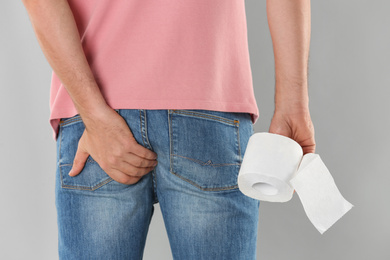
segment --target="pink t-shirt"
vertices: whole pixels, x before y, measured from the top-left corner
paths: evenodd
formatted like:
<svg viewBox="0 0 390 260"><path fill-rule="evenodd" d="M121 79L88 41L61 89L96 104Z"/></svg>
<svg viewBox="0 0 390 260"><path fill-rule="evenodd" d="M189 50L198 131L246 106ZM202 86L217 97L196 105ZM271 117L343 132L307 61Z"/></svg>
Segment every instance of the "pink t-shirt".
<svg viewBox="0 0 390 260"><path fill-rule="evenodd" d="M245 0L187 0L183 1L167 0L100 0L68 0L77 24L85 54L100 89L108 105L114 109L200 109L233 112L250 112L253 124L258 120L259 112L254 95L247 37L247 29L245 7ZM50 93L50 121L55 141L58 136L58 127L60 118L74 116L78 113L68 93L53 70Z"/></svg>

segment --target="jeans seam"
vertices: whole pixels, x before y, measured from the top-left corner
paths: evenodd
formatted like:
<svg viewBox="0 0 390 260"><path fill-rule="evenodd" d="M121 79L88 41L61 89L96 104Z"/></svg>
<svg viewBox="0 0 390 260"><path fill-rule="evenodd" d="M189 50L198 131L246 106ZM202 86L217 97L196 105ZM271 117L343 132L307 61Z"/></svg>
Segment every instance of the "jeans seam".
<svg viewBox="0 0 390 260"><path fill-rule="evenodd" d="M59 148L58 153L59 153L58 157L59 155L58 161L58 165L57 165L59 169L60 173L60 178L61 186L63 185L63 181L62 174L61 164L60 161L62 157L61 158L61 153L62 137L62 129L60 129L60 133Z"/></svg>
<svg viewBox="0 0 390 260"><path fill-rule="evenodd" d="M58 124L62 127L70 124L73 123L77 122L82 121L81 117L78 115L77 117L63 121L62 121Z"/></svg>
<svg viewBox="0 0 390 260"><path fill-rule="evenodd" d="M149 147L153 150L153 149L149 141L147 134L147 121L146 114L145 110L141 109L139 109L140 126L140 130L143 144L144 148L146 146L145 139ZM155 168L153 168L152 173L152 182L154 198L152 202L157 203L158 201L156 194L157 190L157 186L155 172ZM144 134L143 129L145 129L145 137L144 139ZM144 113L144 117L142 117L142 110ZM144 126L143 128L143 124L144 122Z"/></svg>
<svg viewBox="0 0 390 260"><path fill-rule="evenodd" d="M170 172L174 171L173 170L173 164L172 166L173 162L172 157L173 152L172 135L172 115L171 117L172 110L168 110L168 121L169 133L169 137L170 153Z"/></svg>
<svg viewBox="0 0 390 260"><path fill-rule="evenodd" d="M236 139L238 146L239 163L240 166L242 163L241 152L240 137L239 127L238 126L236 132L237 136Z"/></svg>
<svg viewBox="0 0 390 260"><path fill-rule="evenodd" d="M70 189L83 190L93 191L112 181L114 180L110 177L107 177L109 178L92 187L79 186L75 185L62 185L62 188Z"/></svg>
<svg viewBox="0 0 390 260"><path fill-rule="evenodd" d="M233 119L229 119L214 115L206 114L207 113L198 112L183 110L177 110L175 109L171 112L178 114L188 115L201 118L209 119L214 121L218 121L224 123L226 123L230 125L237 126L239 125L239 120Z"/></svg>
<svg viewBox="0 0 390 260"><path fill-rule="evenodd" d="M147 111L143 110L144 114L144 121L145 137L146 141L148 144L151 150L152 149L153 151L153 148L150 143L148 138L147 125L147 119L146 112Z"/></svg>
<svg viewBox="0 0 390 260"><path fill-rule="evenodd" d="M142 131L142 120L141 113L141 109L139 109L139 113L140 123L140 129L143 145L145 148L145 144L144 137Z"/></svg>
<svg viewBox="0 0 390 260"><path fill-rule="evenodd" d="M157 184L155 168L153 168L152 173L152 180L153 190L154 198L153 202L156 203L158 202L157 193ZM146 110L143 110L144 116L144 122L145 138L148 145L151 150L153 150L153 148L150 143L149 141L147 127L147 119Z"/></svg>
<svg viewBox="0 0 390 260"><path fill-rule="evenodd" d="M201 165L209 165L215 167L230 165L241 165L241 163L231 163L215 164L210 164L206 162L205 164L203 161L197 160L192 158L179 155L175 154L170 154L173 156L175 156L187 159L195 162Z"/></svg>

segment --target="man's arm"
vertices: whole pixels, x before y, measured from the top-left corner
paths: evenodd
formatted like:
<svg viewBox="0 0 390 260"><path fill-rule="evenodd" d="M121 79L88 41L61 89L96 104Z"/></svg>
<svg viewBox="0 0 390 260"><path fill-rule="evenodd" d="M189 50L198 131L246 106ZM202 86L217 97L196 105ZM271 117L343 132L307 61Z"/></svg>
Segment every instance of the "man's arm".
<svg viewBox="0 0 390 260"><path fill-rule="evenodd" d="M310 43L311 20L310 11L310 0L267 0L267 12L268 20L273 46L275 61L275 111L271 123L269 132L281 134L289 137L295 140L302 146L304 154L315 151L314 128L310 117L309 108L308 85L308 62Z"/></svg>
<svg viewBox="0 0 390 260"><path fill-rule="evenodd" d="M75 176L81 172L89 155L91 155L104 171L115 180L124 184L133 184L155 167L157 154L137 143L124 119L118 113L108 106L95 80L82 47L78 30L74 17L67 0L22 0L28 12L30 20L42 50L50 65L63 84L70 96L85 125L85 129L80 139L70 175Z"/></svg>
<svg viewBox="0 0 390 260"><path fill-rule="evenodd" d="M104 99L96 82L85 55L81 44L78 29L72 12L66 0L23 0L23 3L28 11L29 17L41 48L47 60L52 68L63 84L70 96L77 110L88 128L88 121L93 121L93 118L103 112L108 106Z"/></svg>

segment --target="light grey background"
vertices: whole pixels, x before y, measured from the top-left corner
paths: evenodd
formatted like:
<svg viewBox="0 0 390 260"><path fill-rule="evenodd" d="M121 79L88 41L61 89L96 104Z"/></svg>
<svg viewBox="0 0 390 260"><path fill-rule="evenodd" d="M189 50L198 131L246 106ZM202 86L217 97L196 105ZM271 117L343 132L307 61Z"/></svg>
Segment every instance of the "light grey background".
<svg viewBox="0 0 390 260"><path fill-rule="evenodd" d="M317 151L332 174L343 196L355 206L341 219L321 236L307 218L296 194L291 201L284 203L261 202L258 238L258 260L272 260L385 259L390 259L389 241L390 237L389 183L390 179L389 137L390 123L389 117L390 79L390 17L388 13L390 6L388 1L329 0L325 1L312 1L312 28L309 70L309 89L311 114L316 133ZM3 1L0 10L0 115L1 119L0 136L0 160L1 170L0 193L0 259L57 259L57 233L54 191L56 150L49 122L49 94L51 75L51 68L44 57L36 39L26 11L21 1ZM246 0L248 31L254 87L261 116L255 126L255 132L268 131L273 111L274 79L274 65L272 44L267 22L265 1ZM159 205L157 203L148 236L144 259L172 259Z"/></svg>

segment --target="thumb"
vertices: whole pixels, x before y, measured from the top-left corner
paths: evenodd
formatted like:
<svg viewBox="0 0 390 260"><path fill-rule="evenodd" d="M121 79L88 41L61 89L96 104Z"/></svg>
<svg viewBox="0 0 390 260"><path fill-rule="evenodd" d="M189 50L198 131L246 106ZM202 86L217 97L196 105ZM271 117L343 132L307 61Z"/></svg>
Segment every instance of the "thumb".
<svg viewBox="0 0 390 260"><path fill-rule="evenodd" d="M69 171L69 176L73 176L71 177L78 175L84 167L86 161L89 155L89 154L80 147L80 145L79 145L74 159L72 168L70 172Z"/></svg>

